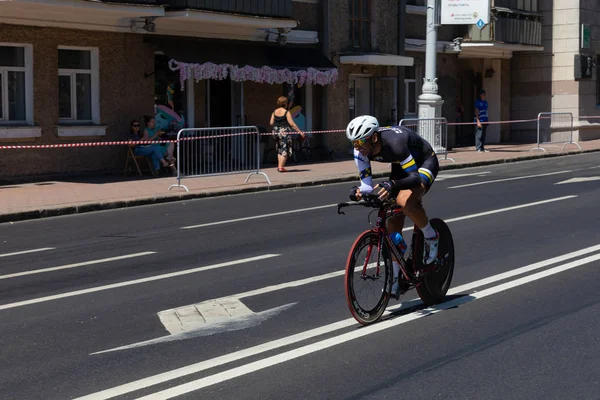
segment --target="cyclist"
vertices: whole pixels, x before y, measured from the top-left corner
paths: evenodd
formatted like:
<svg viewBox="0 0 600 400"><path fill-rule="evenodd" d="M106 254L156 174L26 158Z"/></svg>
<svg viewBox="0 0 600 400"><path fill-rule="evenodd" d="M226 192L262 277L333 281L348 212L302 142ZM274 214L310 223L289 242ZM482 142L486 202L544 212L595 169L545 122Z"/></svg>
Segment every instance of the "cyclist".
<svg viewBox="0 0 600 400"><path fill-rule="evenodd" d="M403 213L412 219L423 233L425 238L423 260L424 264L430 264L437 258L439 239L439 235L431 226L421 200L433 183L439 170L438 159L430 144L415 132L403 126L380 127L377 119L372 116L364 115L354 118L348 125L346 131L347 138L352 141L354 149L354 158L360 174L361 186L352 188L350 198L355 201L360 200L361 194L375 191L381 200L387 200L391 195L399 206L403 207ZM370 160L392 163L391 173L388 180L373 186ZM390 233L401 232L404 225L404 215L390 217L388 224ZM400 267L397 260L393 260L394 282L392 293L396 292L398 287L397 280Z"/></svg>

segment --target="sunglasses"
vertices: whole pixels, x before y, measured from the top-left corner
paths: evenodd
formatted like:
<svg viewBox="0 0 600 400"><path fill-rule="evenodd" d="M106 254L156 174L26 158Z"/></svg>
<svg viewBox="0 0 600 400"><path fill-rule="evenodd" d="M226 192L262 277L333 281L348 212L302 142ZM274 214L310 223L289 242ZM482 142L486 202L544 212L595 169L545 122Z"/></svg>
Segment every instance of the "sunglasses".
<svg viewBox="0 0 600 400"><path fill-rule="evenodd" d="M366 142L366 139L357 139L359 140L354 140L352 143L354 148L358 149L364 146Z"/></svg>
<svg viewBox="0 0 600 400"><path fill-rule="evenodd" d="M140 127L140 125L138 124L134 124L131 126L135 128L136 127Z"/></svg>

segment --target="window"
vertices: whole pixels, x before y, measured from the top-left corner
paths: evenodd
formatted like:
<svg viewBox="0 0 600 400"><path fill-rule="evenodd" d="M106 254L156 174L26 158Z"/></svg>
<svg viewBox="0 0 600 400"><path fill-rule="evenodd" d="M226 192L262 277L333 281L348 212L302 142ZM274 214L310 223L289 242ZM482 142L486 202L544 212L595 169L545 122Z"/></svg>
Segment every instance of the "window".
<svg viewBox="0 0 600 400"><path fill-rule="evenodd" d="M23 46L8 46L0 45L0 122L7 123L20 123L24 124L28 121L27 114L27 104L26 99L28 90L26 83L26 77L27 67L31 68L31 65L26 66L26 48Z"/></svg>
<svg viewBox="0 0 600 400"><path fill-rule="evenodd" d="M350 21L349 28L350 30L349 35L351 39L351 43L353 47L360 48L364 50L370 49L371 45L370 13L371 0L349 0Z"/></svg>
<svg viewBox="0 0 600 400"><path fill-rule="evenodd" d="M538 8L538 1L536 0L518 0L517 3L517 9L526 11L537 12Z"/></svg>
<svg viewBox="0 0 600 400"><path fill-rule="evenodd" d="M93 123L99 124L98 61L98 54L97 49L65 48L58 49L58 61L59 75L58 79L59 91L59 120L62 122Z"/></svg>
<svg viewBox="0 0 600 400"><path fill-rule="evenodd" d="M404 82L405 88L405 115L413 115L417 114L417 98L418 94L417 88L416 67L415 66L411 67L405 67L405 78Z"/></svg>

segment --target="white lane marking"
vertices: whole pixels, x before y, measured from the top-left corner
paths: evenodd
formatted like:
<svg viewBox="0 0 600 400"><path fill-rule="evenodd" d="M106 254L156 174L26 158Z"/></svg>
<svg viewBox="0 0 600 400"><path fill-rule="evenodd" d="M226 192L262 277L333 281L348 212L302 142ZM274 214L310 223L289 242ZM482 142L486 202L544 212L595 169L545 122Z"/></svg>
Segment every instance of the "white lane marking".
<svg viewBox="0 0 600 400"><path fill-rule="evenodd" d="M473 173L457 174L439 174L436 179L436 181L443 181L447 179L451 179L458 178L474 176L477 177L483 176L486 174L492 173L489 171L486 171L482 172Z"/></svg>
<svg viewBox="0 0 600 400"><path fill-rule="evenodd" d="M207 360L138 380L79 398L81 400L108 399L169 381L242 359L290 345L352 326L357 324L354 318L344 320L295 334L269 342ZM600 244L538 262L513 270L475 281L450 289L448 295L456 294L483 286L542 268L577 257L600 250ZM421 303L419 299L415 299L397 306L388 307L384 314L386 316L402 308L411 307ZM112 349L90 354L92 355L117 350ZM117 348L121 350L128 346Z"/></svg>
<svg viewBox="0 0 600 400"><path fill-rule="evenodd" d="M52 247L48 247L46 248L41 248L28 250L16 252L1 254L0 253L0 258L13 256L27 254L44 251L53 250L57 248Z"/></svg>
<svg viewBox="0 0 600 400"><path fill-rule="evenodd" d="M0 280L13 278L23 276L43 273L61 270L68 269L97 264L139 257L147 255L156 254L156 252L152 251L143 252L120 256L108 258L94 260L48 268L27 271L15 273L4 275L0 275Z"/></svg>
<svg viewBox="0 0 600 400"><path fill-rule="evenodd" d="M214 222L182 227L181 229L192 229L210 226L220 225L225 224L243 221L265 218L276 216L296 213L315 210L333 207L338 204L330 204L300 209L286 211L267 214L260 215L228 220Z"/></svg>
<svg viewBox="0 0 600 400"><path fill-rule="evenodd" d="M569 195L561 197L539 201L530 203L493 210L464 216L460 217L452 218L445 220L447 224L448 223L479 217L508 211L540 205L569 199L578 197L578 195Z"/></svg>
<svg viewBox="0 0 600 400"><path fill-rule="evenodd" d="M561 171L541 174L522 176L510 178L500 179L488 181L479 182L460 185L448 187L449 189L456 188L460 188L474 186L487 184L508 181L525 179L539 177L548 176L573 172L573 171L569 170Z"/></svg>
<svg viewBox="0 0 600 400"><path fill-rule="evenodd" d="M454 307L472 302L528 283L600 260L600 253L563 265L559 266L495 286L449 301L393 319L387 320L311 344L228 370L138 398L137 400L168 399L188 393L245 375L313 353L323 350L403 324Z"/></svg>
<svg viewBox="0 0 600 400"><path fill-rule="evenodd" d="M266 218L276 216L296 213L316 210L333 207L338 204L327 204L329 205L324 205L306 208L273 213L259 215L228 220L207 223L189 226L181 227L181 229L193 229L211 226L226 224L250 220ZM482 175L492 173L489 171L465 174L450 174L438 175L437 180L441 180L472 176L484 176Z"/></svg>
<svg viewBox="0 0 600 400"><path fill-rule="evenodd" d="M264 218L281 215L296 213L321 209L332 207L336 206L338 204L328 204L330 205L325 205L307 208L287 211L254 216L222 221L208 223L190 226L183 227L180 229L192 229L225 224L244 221ZM517 178L509 178L509 180L516 179L522 179L522 177ZM449 188L463 187L461 186L455 186ZM489 183L496 181L487 181Z"/></svg>
<svg viewBox="0 0 600 400"><path fill-rule="evenodd" d="M556 183L555 184L555 185L573 183L585 182L596 181L600 180L600 176L595 176L597 177L585 177L573 178L563 181Z"/></svg>
<svg viewBox="0 0 600 400"><path fill-rule="evenodd" d="M0 305L0 310L8 309L60 299L75 296L96 292L133 285L191 274L208 270L226 267L279 256L279 254L267 254L264 255L248 258L227 262L201 267L165 274L144 278L96 287L59 294L12 303Z"/></svg>

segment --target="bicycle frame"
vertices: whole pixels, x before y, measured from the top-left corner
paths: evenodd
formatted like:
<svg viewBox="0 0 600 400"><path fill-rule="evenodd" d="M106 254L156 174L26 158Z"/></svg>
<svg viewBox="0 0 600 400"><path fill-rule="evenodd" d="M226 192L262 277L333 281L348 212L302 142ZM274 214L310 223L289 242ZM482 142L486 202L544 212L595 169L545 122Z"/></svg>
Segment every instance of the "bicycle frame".
<svg viewBox="0 0 600 400"><path fill-rule="evenodd" d="M396 246L390 239L386 224L387 219L391 216L403 215L402 208L398 208L387 211L383 208L379 208L376 223L372 230L378 235L378 254L381 254L382 248L382 238L385 240L392 252L398 261L400 266L400 270L408 283L415 284L414 279L408 271L406 261ZM370 258L373 247L370 247L367 254L363 268L362 277L366 276L367 265ZM380 272L379 256L376 271L378 276ZM414 226L413 233L417 229L416 225Z"/></svg>
<svg viewBox="0 0 600 400"><path fill-rule="evenodd" d="M389 236L386 224L386 220L392 216L403 215L403 208L396 205L386 205L375 195L364 195L362 200L358 202L346 203L338 203L338 214L345 214L339 210L343 207L352 206L365 206L378 209L377 219L375 224L372 229L378 236L378 260L376 273L379 277L380 269L380 260L382 248L382 237L386 241L388 247L398 261L400 266L400 270L406 282L411 287L418 287L422 281L418 278L420 274L429 272L437 267L433 265L421 270L415 270L414 263L409 265ZM413 260L414 260L416 233L420 230L414 223L411 245ZM367 257L363 266L362 277L366 279L366 273L368 262L372 253L372 247L370 247L367 254Z"/></svg>

